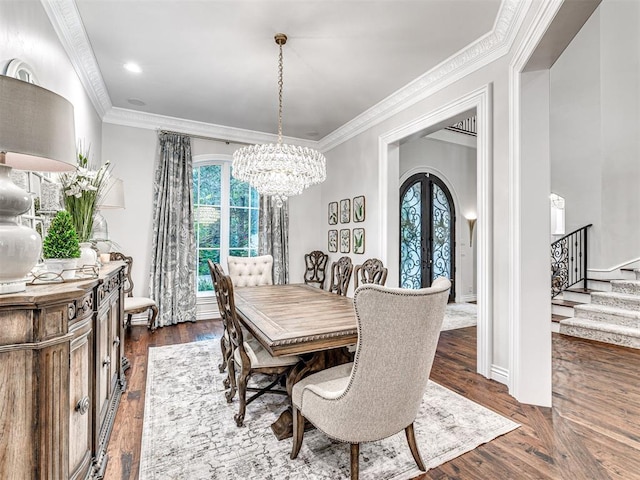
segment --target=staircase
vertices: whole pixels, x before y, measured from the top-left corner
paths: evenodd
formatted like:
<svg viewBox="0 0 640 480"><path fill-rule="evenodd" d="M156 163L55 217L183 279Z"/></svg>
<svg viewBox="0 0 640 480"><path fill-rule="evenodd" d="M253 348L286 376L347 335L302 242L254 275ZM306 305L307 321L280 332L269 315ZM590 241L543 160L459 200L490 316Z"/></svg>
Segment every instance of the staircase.
<svg viewBox="0 0 640 480"><path fill-rule="evenodd" d="M562 298L555 298L552 302L552 315L558 327L552 329L564 334L634 348L640 349L640 270L622 269L620 274L627 278L618 280L588 280L589 288L579 288L569 289L562 293Z"/></svg>

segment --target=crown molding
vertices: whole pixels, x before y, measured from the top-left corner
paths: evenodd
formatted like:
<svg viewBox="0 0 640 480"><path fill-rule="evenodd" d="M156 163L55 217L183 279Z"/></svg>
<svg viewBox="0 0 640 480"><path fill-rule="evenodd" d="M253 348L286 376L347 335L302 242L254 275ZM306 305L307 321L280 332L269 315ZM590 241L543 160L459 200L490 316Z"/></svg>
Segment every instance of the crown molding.
<svg viewBox="0 0 640 480"><path fill-rule="evenodd" d="M278 135L195 121L116 107L111 107L103 117L103 122L120 125L145 129L162 130L169 130L216 140L247 144L262 143L277 143ZM283 137L283 142L317 149L317 142L289 137Z"/></svg>
<svg viewBox="0 0 640 480"><path fill-rule="evenodd" d="M318 141L312 141L295 138L286 140L299 145L309 146L324 152L333 148L431 95L454 82L506 54L510 49L532 0L503 0L491 31L424 74ZM220 139L245 143L274 142L277 137L271 134L146 113L113 107L74 0L40 0L84 87L98 114L105 122L149 129L163 128Z"/></svg>
<svg viewBox="0 0 640 480"><path fill-rule="evenodd" d="M324 152L331 149L433 94L447 86L494 61L507 53L511 48L531 2L519 0L503 0L495 22L492 31L480 38L386 98L326 136L319 141L319 149Z"/></svg>
<svg viewBox="0 0 640 480"><path fill-rule="evenodd" d="M76 4L74 0L40 0L43 7L85 90L98 114L102 118L112 105L108 92L85 30Z"/></svg>

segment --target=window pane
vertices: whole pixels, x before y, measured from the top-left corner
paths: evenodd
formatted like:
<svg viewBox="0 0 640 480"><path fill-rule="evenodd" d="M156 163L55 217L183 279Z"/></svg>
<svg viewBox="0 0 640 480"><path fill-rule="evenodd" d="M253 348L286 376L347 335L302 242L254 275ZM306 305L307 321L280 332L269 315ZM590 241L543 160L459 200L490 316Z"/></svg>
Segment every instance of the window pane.
<svg viewBox="0 0 640 480"><path fill-rule="evenodd" d="M447 278L451 278L451 247L450 243L451 233L451 208L445 193L438 185L434 183L432 194L432 216L433 220L432 231L432 247L433 251L432 274L431 282L440 276Z"/></svg>
<svg viewBox="0 0 640 480"><path fill-rule="evenodd" d="M232 176L230 184L231 185L230 196L230 205L238 207L248 207L250 204L250 188L248 184L239 180Z"/></svg>
<svg viewBox="0 0 640 480"><path fill-rule="evenodd" d="M245 248L249 247L249 210L242 208L230 208L230 233L229 244L230 248Z"/></svg>
<svg viewBox="0 0 640 480"><path fill-rule="evenodd" d="M215 263L220 263L220 253L219 249L200 249L199 253L197 279L197 291L200 292L213 290L213 285L211 279L207 260L210 259Z"/></svg>
<svg viewBox="0 0 640 480"><path fill-rule="evenodd" d="M249 250L245 249L233 249L229 251L229 255L231 256L244 257L248 257L250 252Z"/></svg>
<svg viewBox="0 0 640 480"><path fill-rule="evenodd" d="M200 169L198 168L194 168L193 171L193 204L196 205L198 204L199 188L199 173Z"/></svg>
<svg viewBox="0 0 640 480"><path fill-rule="evenodd" d="M259 209L251 209L250 213L251 219L250 242L250 246L253 250L258 248L258 238L259 238L258 234L259 230L258 231L259 223ZM258 254L252 254L249 256L255 256Z"/></svg>
<svg viewBox="0 0 640 480"><path fill-rule="evenodd" d="M199 194L198 203L208 205L221 205L221 190L220 186L222 170L222 165L207 165L205 166L199 167L200 172L199 187Z"/></svg>
<svg viewBox="0 0 640 480"><path fill-rule="evenodd" d="M251 188L251 207L258 208L259 208L259 195L257 191L253 188Z"/></svg>
<svg viewBox="0 0 640 480"><path fill-rule="evenodd" d="M198 224L198 248L220 248L220 222L218 217L218 221L214 223L202 223Z"/></svg>

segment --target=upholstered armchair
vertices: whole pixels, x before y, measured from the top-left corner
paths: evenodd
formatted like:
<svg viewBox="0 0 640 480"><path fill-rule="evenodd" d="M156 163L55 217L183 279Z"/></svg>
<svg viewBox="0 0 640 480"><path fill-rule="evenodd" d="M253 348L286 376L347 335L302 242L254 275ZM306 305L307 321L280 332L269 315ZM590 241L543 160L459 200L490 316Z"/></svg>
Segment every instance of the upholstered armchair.
<svg viewBox="0 0 640 480"><path fill-rule="evenodd" d="M253 257L239 257L229 256L227 261L228 267L228 273L232 280L234 287L269 285L273 284L272 276L273 258L271 255L264 255Z"/></svg>
<svg viewBox="0 0 640 480"><path fill-rule="evenodd" d="M306 268L304 276L304 280L305 284L319 287L320 289L324 289L325 277L326 277L325 272L328 260L328 255L322 252L316 250L304 255Z"/></svg>
<svg viewBox="0 0 640 480"><path fill-rule="evenodd" d="M331 282L328 290L339 295L346 296L349 284L353 271L353 265L351 259L346 256L342 256L337 262L333 262L331 268Z"/></svg>
<svg viewBox="0 0 640 480"><path fill-rule="evenodd" d="M371 283L381 285L385 285L388 271L384 266L382 261L376 258L367 259L362 265L354 266L354 289L358 288L359 284L364 284Z"/></svg>
<svg viewBox="0 0 640 480"><path fill-rule="evenodd" d="M132 315L140 313L147 313L147 327L155 332L157 319L159 311L156 303L153 299L146 297L137 297L133 296L133 291L134 285L132 279L132 271L133 257L125 255L119 252L110 252L110 261L123 261L125 264L124 272L125 276L124 291L125 295L124 302L124 312L126 319L126 327L131 327Z"/></svg>
<svg viewBox="0 0 640 480"><path fill-rule="evenodd" d="M414 459L421 470L425 470L415 439L413 424L424 395L435 353L451 284L447 278L437 278L429 289L411 290L385 287L373 284L362 285L354 294L354 305L357 317L358 339L354 362L327 369L306 377L294 385L292 391L293 419L293 443L291 458L296 459L303 439L305 419L332 438L351 444L351 479L357 479L359 468L359 443L380 440L404 430Z"/></svg>

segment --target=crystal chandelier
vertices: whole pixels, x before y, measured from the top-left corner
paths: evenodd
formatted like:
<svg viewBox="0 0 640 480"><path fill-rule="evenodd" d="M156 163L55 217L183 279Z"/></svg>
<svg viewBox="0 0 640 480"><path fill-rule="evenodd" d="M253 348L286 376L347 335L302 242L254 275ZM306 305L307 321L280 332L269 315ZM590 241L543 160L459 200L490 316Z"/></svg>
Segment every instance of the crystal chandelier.
<svg viewBox="0 0 640 480"><path fill-rule="evenodd" d="M257 190L259 194L273 197L279 207L288 197L301 194L306 187L323 182L326 177L325 157L319 152L311 148L285 144L282 141L282 101L283 79L283 61L282 46L287 42L287 35L278 32L275 36L275 41L279 48L278 75L279 99L278 122L278 139L277 144L266 144L245 146L237 150L233 155L233 176L239 180L247 182Z"/></svg>

